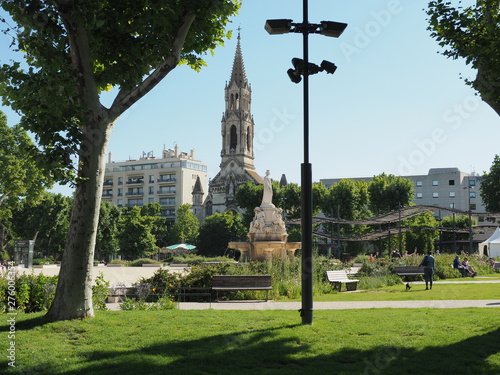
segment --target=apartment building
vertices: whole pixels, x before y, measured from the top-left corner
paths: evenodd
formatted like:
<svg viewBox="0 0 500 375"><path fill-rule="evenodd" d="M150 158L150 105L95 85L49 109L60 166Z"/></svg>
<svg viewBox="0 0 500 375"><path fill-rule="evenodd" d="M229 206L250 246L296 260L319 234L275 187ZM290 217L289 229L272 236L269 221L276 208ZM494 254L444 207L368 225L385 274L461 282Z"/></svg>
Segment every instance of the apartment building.
<svg viewBox="0 0 500 375"><path fill-rule="evenodd" d="M207 165L195 159L195 153L192 149L189 154L185 152L180 152L176 145L174 149L163 150L161 159L154 157L153 152L145 153L139 159L120 162L113 161L110 153L106 167L102 195L102 199L120 207L141 206L148 203L159 203L162 207L162 216L175 221L177 209L181 204L189 203L193 205L193 192L196 186L196 191L207 189L208 182Z"/></svg>

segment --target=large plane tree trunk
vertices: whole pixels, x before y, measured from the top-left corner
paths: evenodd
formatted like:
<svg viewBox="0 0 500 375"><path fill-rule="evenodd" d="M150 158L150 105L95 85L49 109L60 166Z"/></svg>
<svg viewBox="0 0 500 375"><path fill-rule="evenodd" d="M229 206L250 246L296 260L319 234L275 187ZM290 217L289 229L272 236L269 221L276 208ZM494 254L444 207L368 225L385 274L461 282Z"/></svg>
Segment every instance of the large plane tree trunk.
<svg viewBox="0 0 500 375"><path fill-rule="evenodd" d="M67 241L63 255L55 297L47 315L52 320L67 320L71 319L93 317L94 313L92 301L92 271L95 245L105 167L107 146L113 124L110 120L104 120L94 126L87 126L84 131L84 138L79 151L79 164L78 175Z"/></svg>

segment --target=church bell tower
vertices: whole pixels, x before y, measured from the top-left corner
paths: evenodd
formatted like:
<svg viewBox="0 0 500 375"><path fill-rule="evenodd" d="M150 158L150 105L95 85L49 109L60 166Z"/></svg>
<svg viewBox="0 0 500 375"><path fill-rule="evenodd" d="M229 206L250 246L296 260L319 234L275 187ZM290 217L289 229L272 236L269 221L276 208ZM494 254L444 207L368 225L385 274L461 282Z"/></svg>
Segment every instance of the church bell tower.
<svg viewBox="0 0 500 375"><path fill-rule="evenodd" d="M221 129L222 141L220 171L209 183L209 190L207 198L204 204L205 210L205 217L217 212L223 212L232 211L238 213L242 213L241 209L235 203L235 193L238 186L250 181L256 184L262 184L264 179L255 172L254 161L254 121L251 112L251 88L246 76L241 49L241 39L238 29L237 45L230 78L224 89L225 107L221 122Z"/></svg>

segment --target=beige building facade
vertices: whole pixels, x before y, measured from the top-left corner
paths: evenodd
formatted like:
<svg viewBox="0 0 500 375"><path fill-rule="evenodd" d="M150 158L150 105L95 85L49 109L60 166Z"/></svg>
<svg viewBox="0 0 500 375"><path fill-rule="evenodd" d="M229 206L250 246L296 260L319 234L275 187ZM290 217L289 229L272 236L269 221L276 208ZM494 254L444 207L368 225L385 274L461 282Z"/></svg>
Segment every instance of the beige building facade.
<svg viewBox="0 0 500 375"><path fill-rule="evenodd" d="M202 191L208 183L207 165L195 159L195 151L185 152L180 152L176 145L174 149L163 150L160 158L154 157L152 153L143 153L143 156L137 159L118 162L113 161L110 154L106 167L103 188L102 199L120 207L142 206L149 203L159 203L162 208L162 216L170 220L175 220L177 209L180 205L188 203L194 205L196 197L193 193L195 188Z"/></svg>

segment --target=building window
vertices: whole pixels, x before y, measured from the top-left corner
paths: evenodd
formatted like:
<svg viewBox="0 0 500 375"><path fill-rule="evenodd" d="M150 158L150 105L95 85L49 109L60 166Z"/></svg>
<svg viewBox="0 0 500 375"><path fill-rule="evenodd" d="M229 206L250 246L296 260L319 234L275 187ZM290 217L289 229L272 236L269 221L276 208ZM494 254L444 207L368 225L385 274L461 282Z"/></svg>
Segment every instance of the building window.
<svg viewBox="0 0 500 375"><path fill-rule="evenodd" d="M149 198L148 201L148 203L154 203L154 198Z"/></svg>
<svg viewBox="0 0 500 375"><path fill-rule="evenodd" d="M470 210L476 210L476 204L475 203L471 203L470 206Z"/></svg>
<svg viewBox="0 0 500 375"><path fill-rule="evenodd" d="M423 197L423 193L416 193L416 198L418 199L422 199Z"/></svg>
<svg viewBox="0 0 500 375"><path fill-rule="evenodd" d="M118 185L122 185L123 183L123 177L118 177Z"/></svg>
<svg viewBox="0 0 500 375"><path fill-rule="evenodd" d="M469 197L472 198L476 198L476 192L472 191L469 192Z"/></svg>
<svg viewBox="0 0 500 375"><path fill-rule="evenodd" d="M154 186L150 186L149 189L148 193L151 195L155 194L154 193Z"/></svg>
<svg viewBox="0 0 500 375"><path fill-rule="evenodd" d="M439 193L435 192L433 194L433 198L439 198Z"/></svg>
<svg viewBox="0 0 500 375"><path fill-rule="evenodd" d="M449 193L449 197L451 198L455 198L456 194L456 193L452 191L450 192Z"/></svg>
<svg viewBox="0 0 500 375"><path fill-rule="evenodd" d="M469 180L469 186L475 186L476 185L476 181L473 179L471 180Z"/></svg>
<svg viewBox="0 0 500 375"><path fill-rule="evenodd" d="M154 175L150 175L149 178L149 183L154 183L155 179L155 176Z"/></svg>
<svg viewBox="0 0 500 375"><path fill-rule="evenodd" d="M432 182L432 186L438 186L439 184L438 180L433 180Z"/></svg>
<svg viewBox="0 0 500 375"><path fill-rule="evenodd" d="M237 146L237 130L235 125L232 125L230 129L230 149L236 150Z"/></svg>
<svg viewBox="0 0 500 375"><path fill-rule="evenodd" d="M423 186L423 182L421 181L416 181L416 186L418 187L422 187Z"/></svg>
<svg viewBox="0 0 500 375"><path fill-rule="evenodd" d="M449 180L449 184L450 186L454 186L455 184L455 180Z"/></svg>

